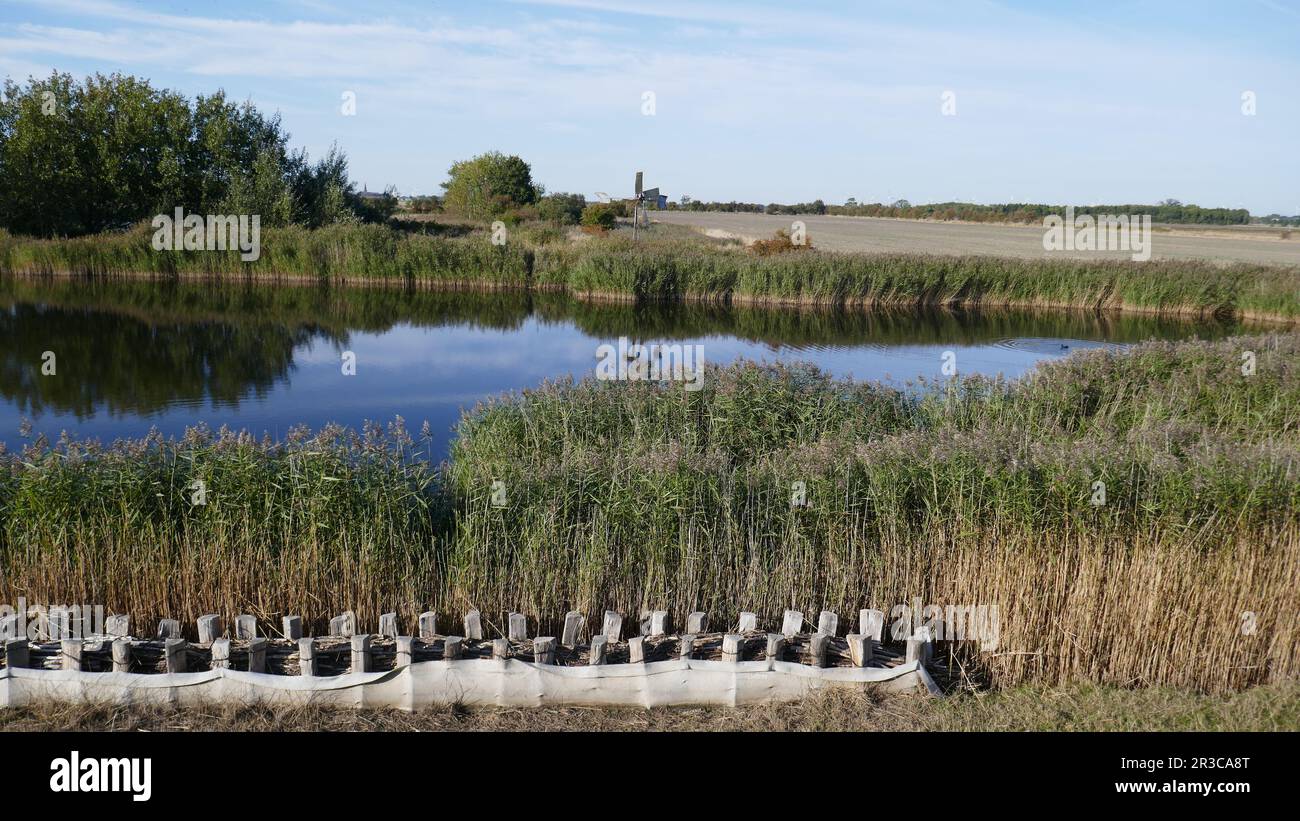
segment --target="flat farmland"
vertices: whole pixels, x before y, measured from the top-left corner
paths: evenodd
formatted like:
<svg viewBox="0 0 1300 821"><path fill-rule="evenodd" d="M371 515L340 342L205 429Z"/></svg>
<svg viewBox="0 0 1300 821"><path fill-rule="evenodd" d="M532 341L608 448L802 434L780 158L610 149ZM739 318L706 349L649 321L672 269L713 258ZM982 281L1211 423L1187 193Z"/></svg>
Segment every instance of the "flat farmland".
<svg viewBox="0 0 1300 821"><path fill-rule="evenodd" d="M814 247L832 251L974 255L1031 258L1066 255L1087 258L1107 257L1128 258L1130 252L1047 252L1042 247L1043 227L1036 225L1006 225L924 221L879 218L805 215L796 216L741 213L663 211L652 213L651 218L659 223L691 227L714 236L737 238L747 242L772 236L778 229L787 229L796 218L804 222ZM1282 230L1248 226L1152 226L1152 259L1201 259L1224 263L1240 262L1279 265L1300 265L1300 230L1293 230L1291 239L1281 239Z"/></svg>

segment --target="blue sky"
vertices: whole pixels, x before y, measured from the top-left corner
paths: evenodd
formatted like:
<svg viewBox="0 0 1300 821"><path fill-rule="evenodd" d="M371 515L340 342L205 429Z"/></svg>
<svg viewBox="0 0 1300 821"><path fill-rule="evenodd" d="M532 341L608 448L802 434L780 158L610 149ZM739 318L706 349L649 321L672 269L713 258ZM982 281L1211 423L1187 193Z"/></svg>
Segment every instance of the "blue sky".
<svg viewBox="0 0 1300 821"><path fill-rule="evenodd" d="M913 201L1147 203L1170 197L1209 206L1245 207L1256 213L1300 213L1300 4L1279 0L1197 3L937 3L725 2L709 0L358 3L311 0L296 2L149 3L126 0L10 0L0 7L0 73L19 79L51 71L131 73L192 95L217 89L281 114L294 142L317 156L336 140L349 156L354 179L374 190L393 184L403 193L436 192L451 162L491 148L522 155L547 189L629 195L636 169L672 197L758 201ZM339 112L346 90L356 94L356 116ZM1256 115L1242 114L1242 94L1254 93ZM943 94L952 91L956 116L942 114ZM643 114L645 92L654 92L654 115Z"/></svg>

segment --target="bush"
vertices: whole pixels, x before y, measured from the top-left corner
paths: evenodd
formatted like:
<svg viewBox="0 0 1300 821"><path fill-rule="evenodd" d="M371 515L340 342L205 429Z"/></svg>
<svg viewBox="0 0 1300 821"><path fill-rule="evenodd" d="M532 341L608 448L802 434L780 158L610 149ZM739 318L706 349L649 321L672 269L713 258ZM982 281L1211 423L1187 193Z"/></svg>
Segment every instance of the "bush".
<svg viewBox="0 0 1300 821"><path fill-rule="evenodd" d="M584 196L580 194L560 193L555 193L542 198L537 205L537 212L540 219L562 225L577 225L582 217L583 211L587 204Z"/></svg>
<svg viewBox="0 0 1300 821"><path fill-rule="evenodd" d="M751 247L754 252L761 256L765 256L795 251L808 250L812 248L811 238L806 235L803 244L794 243L789 233L784 230L777 230L773 238L765 240L756 240Z"/></svg>
<svg viewBox="0 0 1300 821"><path fill-rule="evenodd" d="M616 224L616 214L610 203L593 203L585 207L582 212L582 222L584 226L595 228L605 231L612 230Z"/></svg>

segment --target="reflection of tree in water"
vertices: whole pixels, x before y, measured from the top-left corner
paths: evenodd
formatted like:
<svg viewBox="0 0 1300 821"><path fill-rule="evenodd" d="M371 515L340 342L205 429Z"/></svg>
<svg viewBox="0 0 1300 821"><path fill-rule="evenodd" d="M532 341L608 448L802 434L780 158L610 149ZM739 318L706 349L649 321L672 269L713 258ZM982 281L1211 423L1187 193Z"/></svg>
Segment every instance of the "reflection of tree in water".
<svg viewBox="0 0 1300 821"><path fill-rule="evenodd" d="M273 323L180 322L152 323L120 314L13 302L0 313L0 393L25 414L37 416L48 410L74 413L83 419L104 408L113 414L149 414L178 402L210 401L217 405L233 406L250 395L263 397L276 381L284 378L293 366L293 350L318 334L308 327L293 328ZM52 376L41 375L42 353L51 349L57 357L57 373Z"/></svg>
<svg viewBox="0 0 1300 821"><path fill-rule="evenodd" d="M1192 323L1144 315L1071 312L904 310L803 310L718 304L586 303L561 294L542 292L457 292L400 288L338 288L174 280L28 280L0 276L0 393L23 413L36 416L47 409L72 412L83 418L104 407L114 414L148 414L175 403L205 401L232 407L248 396L262 396L293 367L293 348L319 338L345 348L353 332L383 333L400 322L426 328L453 326L513 331L532 318L543 324L570 324L593 337L684 338L727 335L772 346L978 344L1002 340L1067 338L1135 342L1152 338L1219 337L1238 329L1239 323ZM53 349L58 357L58 376L40 375L41 353Z"/></svg>

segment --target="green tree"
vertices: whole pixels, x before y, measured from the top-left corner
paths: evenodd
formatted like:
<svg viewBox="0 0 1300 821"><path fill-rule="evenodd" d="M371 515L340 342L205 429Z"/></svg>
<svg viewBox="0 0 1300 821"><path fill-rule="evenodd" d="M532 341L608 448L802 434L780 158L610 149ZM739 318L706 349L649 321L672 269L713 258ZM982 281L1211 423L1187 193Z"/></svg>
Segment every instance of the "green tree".
<svg viewBox="0 0 1300 821"><path fill-rule="evenodd" d="M336 148L312 166L303 152L291 152L279 115L264 115L250 103L233 104L220 92L190 100L176 92L155 89L146 81L123 75L95 75L80 82L57 72L44 79L29 79L24 87L6 79L0 106L0 226L13 232L46 236L83 234L124 227L179 207L194 213L256 213L267 226L299 221L314 227L343 219L385 219L384 207L359 202L347 177L347 158Z"/></svg>
<svg viewBox="0 0 1300 821"><path fill-rule="evenodd" d="M485 219L502 215L511 209L537 202L540 189L532 182L530 166L519 157L498 152L489 152L453 164L448 171L448 180L441 185L445 189L444 204L448 209L476 219Z"/></svg>

